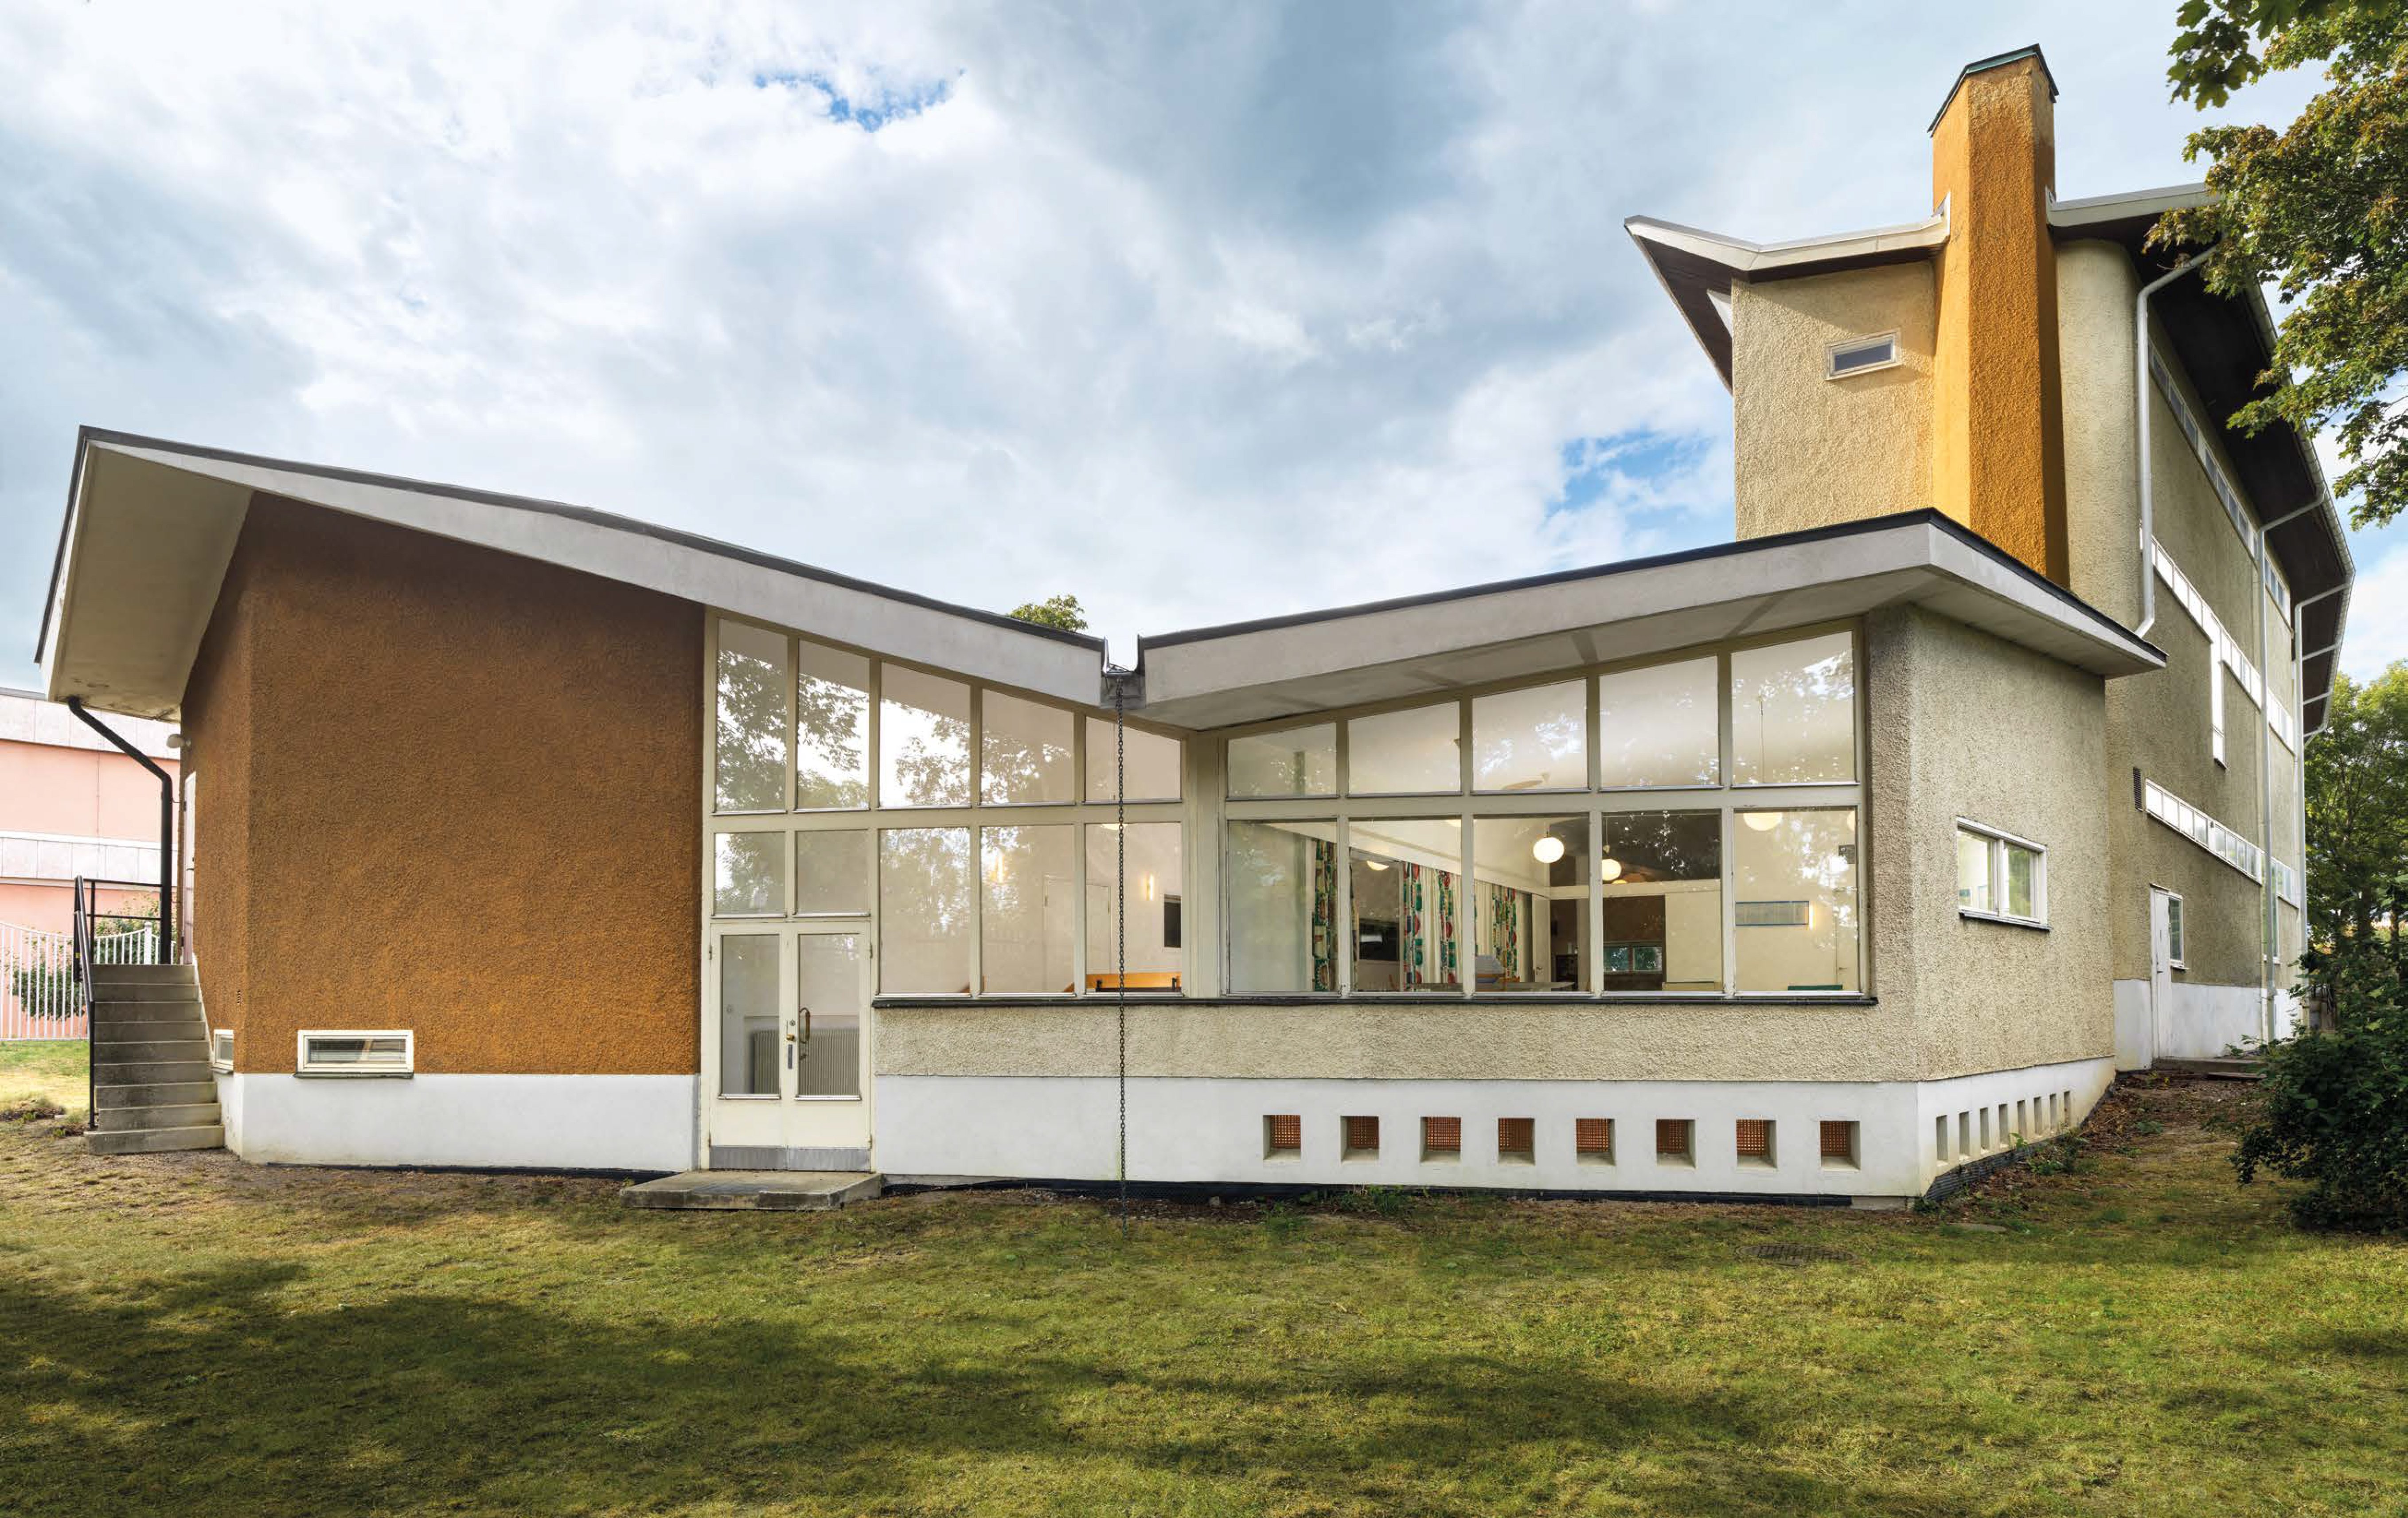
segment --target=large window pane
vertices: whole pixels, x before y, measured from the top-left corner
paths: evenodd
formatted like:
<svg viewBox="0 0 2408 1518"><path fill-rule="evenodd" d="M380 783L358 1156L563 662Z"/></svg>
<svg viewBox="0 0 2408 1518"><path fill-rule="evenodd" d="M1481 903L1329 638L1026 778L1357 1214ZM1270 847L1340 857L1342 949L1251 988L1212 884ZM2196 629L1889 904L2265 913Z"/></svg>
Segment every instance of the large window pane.
<svg viewBox="0 0 2408 1518"><path fill-rule="evenodd" d="M888 664L882 671L881 734L881 800L888 807L968 806L971 800L968 745L970 690L967 684Z"/></svg>
<svg viewBox="0 0 2408 1518"><path fill-rule="evenodd" d="M1234 797L1333 795L1336 787L1336 747L1334 723L1325 723L1232 738L1227 745L1228 794Z"/></svg>
<svg viewBox="0 0 2408 1518"><path fill-rule="evenodd" d="M1097 992L1117 989L1116 970L1125 924L1128 981L1130 991L1176 992L1182 985L1183 904L1183 829L1176 823L1130 823L1125 829L1125 885L1115 890L1115 882L1123 879L1120 842L1125 831L1111 823L1089 824L1085 831L1087 895L1087 987Z"/></svg>
<svg viewBox="0 0 2408 1518"><path fill-rule="evenodd" d="M1452 702L1443 705L1355 719L1349 722L1349 791L1358 795L1460 793L1461 706Z"/></svg>
<svg viewBox="0 0 2408 1518"><path fill-rule="evenodd" d="M1587 786L1585 682L1575 681L1474 698L1472 705L1474 753L1474 790L1484 792L1584 789Z"/></svg>
<svg viewBox="0 0 2408 1518"><path fill-rule="evenodd" d="M1737 652L1731 655L1733 784L1772 784L1855 780L1856 684L1851 635L1842 631L1795 642Z"/></svg>
<svg viewBox="0 0 2408 1518"><path fill-rule="evenodd" d="M785 808L787 664L786 636L739 623L721 621L716 675L716 763L715 805L719 811L776 811Z"/></svg>
<svg viewBox="0 0 2408 1518"><path fill-rule="evenodd" d="M1228 989L1238 995L1335 991L1336 987L1336 935L1337 854L1333 822L1229 823L1226 881Z"/></svg>
<svg viewBox="0 0 2408 1518"><path fill-rule="evenodd" d="M1719 662L1710 657L1617 672L1600 677L1599 784L1607 788L1640 788L1713 784L1719 772Z"/></svg>
<svg viewBox="0 0 2408 1518"><path fill-rule="evenodd" d="M803 809L847 809L866 808L869 803L868 705L869 661L866 657L805 640L798 645L796 693L796 806Z"/></svg>
<svg viewBox="0 0 2408 1518"><path fill-rule="evenodd" d="M1178 740L1131 726L1124 726L1128 798L1132 802L1178 800L1182 795L1182 744ZM1114 723L1091 717L1087 720L1085 800L1110 804L1118 799L1114 787Z"/></svg>
<svg viewBox="0 0 2408 1518"><path fill-rule="evenodd" d="M796 1067L796 1095L806 1096L859 1096L861 1086L863 1010L860 936L803 934L798 939L798 1017L803 1023Z"/></svg>
<svg viewBox="0 0 2408 1518"><path fill-rule="evenodd" d="M715 837L713 911L718 915L783 915L785 911L784 856L787 835L782 831L752 833L720 833Z"/></svg>
<svg viewBox="0 0 2408 1518"><path fill-rule="evenodd" d="M1736 988L1742 993L1857 991L1856 813L1851 809L1738 812L1733 831Z"/></svg>
<svg viewBox="0 0 2408 1518"><path fill-rule="evenodd" d="M1592 987L1594 959L1586 903L1590 872L1589 827L1586 817L1483 817L1474 819L1475 990L1493 992L1580 991Z"/></svg>
<svg viewBox="0 0 2408 1518"><path fill-rule="evenodd" d="M1599 866L1603 929L1598 958L1606 992L1720 992L1724 989L1721 814L1717 811L1611 813L1604 817L1604 857Z"/></svg>
<svg viewBox="0 0 2408 1518"><path fill-rule="evenodd" d="M1986 913L1994 911L1992 878L1992 841L1987 837L1961 829L1956 834L1958 903L1961 910Z"/></svg>
<svg viewBox="0 0 2408 1518"><path fill-rule="evenodd" d="M1467 906L1461 874L1461 820L1380 820L1353 823L1349 835L1354 967L1352 986L1360 991L1460 991L1461 983L1459 923Z"/></svg>
<svg viewBox="0 0 2408 1518"><path fill-rule="evenodd" d="M869 835L867 830L805 831L796 834L797 915L836 915L867 914L870 891Z"/></svg>
<svg viewBox="0 0 2408 1518"><path fill-rule="evenodd" d="M981 799L987 804L1071 803L1077 799L1073 747L1073 713L991 690L983 694L981 716Z"/></svg>
<svg viewBox="0 0 2408 1518"><path fill-rule="evenodd" d="M1075 829L1063 825L982 828L982 908L981 958L982 990L991 993L1070 993L1075 990L1072 964L1076 906L1074 870Z"/></svg>
<svg viewBox="0 0 2408 1518"><path fill-rule="evenodd" d="M954 995L969 993L973 921L969 828L907 828L884 830L881 835L882 865L880 875L881 989L889 995Z"/></svg>
<svg viewBox="0 0 2408 1518"><path fill-rule="evenodd" d="M779 1096L780 1089L779 937L770 934L726 935L718 941L720 1012L720 1093L728 1096Z"/></svg>

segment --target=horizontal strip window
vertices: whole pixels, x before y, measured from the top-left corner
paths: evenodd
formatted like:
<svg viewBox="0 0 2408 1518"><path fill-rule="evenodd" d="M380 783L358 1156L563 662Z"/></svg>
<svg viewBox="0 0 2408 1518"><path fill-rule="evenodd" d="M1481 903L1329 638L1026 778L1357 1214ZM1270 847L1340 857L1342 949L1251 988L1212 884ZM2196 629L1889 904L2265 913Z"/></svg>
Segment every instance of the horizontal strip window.
<svg viewBox="0 0 2408 1518"><path fill-rule="evenodd" d="M414 1036L409 1030L303 1030L297 1034L297 1074L305 1076L407 1077L414 1071Z"/></svg>
<svg viewBox="0 0 2408 1518"><path fill-rule="evenodd" d="M2278 898L2296 909L2302 907L2300 874L2280 860L2269 860L2269 868L2272 875Z"/></svg>
<svg viewBox="0 0 2408 1518"><path fill-rule="evenodd" d="M2261 851L2242 835L2169 792L2154 781L2143 781L2143 809L2149 815L2217 857L2254 881L2263 881L2264 859Z"/></svg>
<svg viewBox="0 0 2408 1518"><path fill-rule="evenodd" d="M2254 535L2241 494L2225 471L2209 440L2209 431L2182 393L2156 345L2152 342L2147 362L2153 380L2169 406L2237 535L2254 551Z"/></svg>

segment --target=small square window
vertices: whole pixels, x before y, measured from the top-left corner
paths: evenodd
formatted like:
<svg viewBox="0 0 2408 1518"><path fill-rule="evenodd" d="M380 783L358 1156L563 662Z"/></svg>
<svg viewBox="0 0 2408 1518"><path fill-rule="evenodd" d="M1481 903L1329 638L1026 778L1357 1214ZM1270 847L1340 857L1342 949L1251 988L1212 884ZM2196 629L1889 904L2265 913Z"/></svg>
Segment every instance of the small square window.
<svg viewBox="0 0 2408 1518"><path fill-rule="evenodd" d="M2045 850L1961 820L1956 829L1957 904L1962 914L2038 925L2045 924Z"/></svg>
<svg viewBox="0 0 2408 1518"><path fill-rule="evenodd" d="M1292 1158L1301 1156L1301 1122L1299 1114L1274 1114L1264 1117L1266 1156L1271 1158Z"/></svg>
<svg viewBox="0 0 2408 1518"><path fill-rule="evenodd" d="M1869 337L1845 339L1829 345L1827 378L1837 379L1896 365L1899 363L1898 334L1889 333Z"/></svg>
<svg viewBox="0 0 2408 1518"><path fill-rule="evenodd" d="M1775 1163L1774 1135L1776 1126L1770 1119L1740 1119L1736 1125L1736 1159L1740 1166L1753 1167L1772 1167Z"/></svg>
<svg viewBox="0 0 2408 1518"><path fill-rule="evenodd" d="M1529 1118L1500 1118L1498 1122L1498 1158L1501 1163L1535 1163L1535 1121Z"/></svg>
<svg viewBox="0 0 2408 1518"><path fill-rule="evenodd" d="M1612 1164L1612 1120L1606 1118L1580 1118L1575 1120L1575 1150L1578 1162L1587 1164Z"/></svg>
<svg viewBox="0 0 2408 1518"><path fill-rule="evenodd" d="M372 1031L306 1031L299 1032L296 1074L307 1076L408 1076L412 1073L414 1060L413 1035L408 1030Z"/></svg>
<svg viewBox="0 0 2408 1518"><path fill-rule="evenodd" d="M1656 1148L1659 1164L1694 1166L1693 1133L1694 1124L1691 1120L1658 1119L1656 1124Z"/></svg>
<svg viewBox="0 0 2408 1518"><path fill-rule="evenodd" d="M1949 1132L1949 1122L1945 1113L1935 1117L1935 1156L1937 1160L1944 1162L1950 1157Z"/></svg>
<svg viewBox="0 0 2408 1518"><path fill-rule="evenodd" d="M210 1062L213 1069L220 1073L231 1073L233 1068L234 1033L227 1029L213 1029L210 1039Z"/></svg>
<svg viewBox="0 0 2408 1518"><path fill-rule="evenodd" d="M1819 1124L1819 1154L1822 1166L1828 1168L1854 1168L1858 1167L1857 1140L1858 1124L1851 1121L1824 1120Z"/></svg>
<svg viewBox="0 0 2408 1518"><path fill-rule="evenodd" d="M1423 1135L1423 1157L1425 1162L1458 1160L1461 1153L1461 1120L1457 1116L1426 1117L1422 1120ZM1376 1148L1376 1130L1371 1137Z"/></svg>
<svg viewBox="0 0 2408 1518"><path fill-rule="evenodd" d="M1377 1159L1379 1151L1379 1119L1375 1116L1351 1115L1342 1118L1342 1138L1341 1159L1361 1160Z"/></svg>

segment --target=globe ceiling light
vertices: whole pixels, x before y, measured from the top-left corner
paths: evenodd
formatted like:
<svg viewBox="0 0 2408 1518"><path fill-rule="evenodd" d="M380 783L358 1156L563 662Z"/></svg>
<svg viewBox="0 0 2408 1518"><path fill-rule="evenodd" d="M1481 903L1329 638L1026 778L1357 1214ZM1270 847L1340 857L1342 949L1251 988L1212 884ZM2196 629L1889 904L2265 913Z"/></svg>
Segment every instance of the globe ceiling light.
<svg viewBox="0 0 2408 1518"><path fill-rule="evenodd" d="M1600 878L1602 881L1610 883L1619 879L1624 871L1624 866L1618 859L1609 856L1604 859L1600 867Z"/></svg>
<svg viewBox="0 0 2408 1518"><path fill-rule="evenodd" d="M1779 827L1784 820L1784 813L1777 811L1754 811L1742 813L1742 818L1747 827L1759 832L1770 832Z"/></svg>
<svg viewBox="0 0 2408 1518"><path fill-rule="evenodd" d="M1566 852L1566 847L1562 839L1550 834L1541 837L1532 846L1532 854L1539 862L1551 865L1562 859Z"/></svg>

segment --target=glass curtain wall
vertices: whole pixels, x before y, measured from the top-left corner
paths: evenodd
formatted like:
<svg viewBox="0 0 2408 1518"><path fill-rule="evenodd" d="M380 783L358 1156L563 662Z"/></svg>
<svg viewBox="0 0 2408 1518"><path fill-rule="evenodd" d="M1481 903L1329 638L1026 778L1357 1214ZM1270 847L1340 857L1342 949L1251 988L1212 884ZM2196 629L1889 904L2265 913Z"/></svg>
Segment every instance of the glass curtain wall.
<svg viewBox="0 0 2408 1518"><path fill-rule="evenodd" d="M1251 995L1814 995L1862 990L1856 838L1861 799L1856 632L1845 627L1711 649L1470 696L1234 733L1227 739L1224 955L1229 991Z"/></svg>
<svg viewBox="0 0 2408 1518"><path fill-rule="evenodd" d="M1180 809L1184 745L1173 736L1130 726L1119 753L1110 718L724 618L714 620L710 903L713 920L857 920L874 943L878 994L918 995L1067 995L1118 990L1117 956L1126 943L1129 990L1171 994L1182 989L1185 855ZM1117 777L1126 776L1129 882L1118 892ZM760 1014L729 1011L731 1038L747 1041ZM738 972L734 981L753 1000L759 987Z"/></svg>

